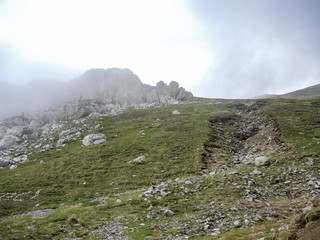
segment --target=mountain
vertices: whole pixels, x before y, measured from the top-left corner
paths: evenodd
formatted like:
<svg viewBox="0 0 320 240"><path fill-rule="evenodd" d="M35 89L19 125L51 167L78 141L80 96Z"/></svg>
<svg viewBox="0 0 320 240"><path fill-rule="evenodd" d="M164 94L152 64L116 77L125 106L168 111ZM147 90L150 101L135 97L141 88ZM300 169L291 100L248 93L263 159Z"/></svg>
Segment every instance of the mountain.
<svg viewBox="0 0 320 240"><path fill-rule="evenodd" d="M281 98L292 99L307 99L316 98L320 98L320 84L317 84L303 89L292 92L282 95L280 95Z"/></svg>
<svg viewBox="0 0 320 240"><path fill-rule="evenodd" d="M255 97L257 99L279 98L290 99L307 99L320 98L320 84L316 84L318 85L315 85L302 89L288 93L280 95L274 94L266 94Z"/></svg>
<svg viewBox="0 0 320 240"><path fill-rule="evenodd" d="M193 96L192 93L185 91L178 83L173 81L168 85L161 81L156 86L152 86L142 83L138 76L128 69L111 68L107 69L91 69L84 73L80 76L68 82L54 81L33 81L23 86L18 86L5 83L0 83L0 100L1 104L0 113L0 118L8 117L14 114L19 114L23 112L28 115L42 112L49 109L56 112L56 117L60 119L81 117L86 116L92 113L105 114L121 109L140 104L158 104L169 103L192 100Z"/></svg>
<svg viewBox="0 0 320 240"><path fill-rule="evenodd" d="M188 92L177 83L173 81L168 85L162 81L158 82L156 86L152 86L142 83L140 79L131 70L127 69L112 68L110 69L90 69L79 77L70 81L68 86L69 100L60 106L58 113L58 118L60 119L86 117L93 113L96 117L97 114L104 115L112 114L120 109L124 109L128 107L144 104L156 105L166 103L177 103L180 101L186 101L194 99L192 93Z"/></svg>

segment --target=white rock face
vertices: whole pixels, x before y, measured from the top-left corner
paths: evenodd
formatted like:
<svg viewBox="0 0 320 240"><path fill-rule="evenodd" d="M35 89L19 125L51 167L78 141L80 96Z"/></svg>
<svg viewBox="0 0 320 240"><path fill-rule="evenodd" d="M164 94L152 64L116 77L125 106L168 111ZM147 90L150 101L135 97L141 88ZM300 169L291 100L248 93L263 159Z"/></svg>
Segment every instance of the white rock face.
<svg viewBox="0 0 320 240"><path fill-rule="evenodd" d="M99 133L100 134L91 134L86 136L82 141L83 145L86 146L92 145L95 144L99 144L107 141L106 138L107 137L103 134Z"/></svg>
<svg viewBox="0 0 320 240"><path fill-rule="evenodd" d="M271 163L269 158L264 156L260 156L260 157L255 158L255 165L258 166L269 166Z"/></svg>
<svg viewBox="0 0 320 240"><path fill-rule="evenodd" d="M179 101L193 100L193 94L178 85L178 83L173 81L168 85L161 81L156 84L156 86L152 86L142 83L138 76L128 69L110 68L108 69L91 69L86 72L74 80L70 81L70 96L75 100L67 102L60 107L58 111L58 119L73 118L80 118L89 116L93 113L111 112L112 109L126 108L126 107L134 105L147 103L151 104L172 103Z"/></svg>

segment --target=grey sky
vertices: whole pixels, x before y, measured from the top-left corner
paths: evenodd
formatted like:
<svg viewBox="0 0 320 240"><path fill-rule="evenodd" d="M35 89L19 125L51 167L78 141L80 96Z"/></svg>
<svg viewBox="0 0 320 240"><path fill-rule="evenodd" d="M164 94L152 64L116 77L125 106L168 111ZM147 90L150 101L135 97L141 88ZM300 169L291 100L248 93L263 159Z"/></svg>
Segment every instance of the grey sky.
<svg viewBox="0 0 320 240"><path fill-rule="evenodd" d="M279 0L275 1L253 0L227 0L221 1L207 0L189 1L190 8L206 28L206 36L210 41L210 49L214 54L215 62L202 80L202 85L206 85L208 90L205 95L210 95L209 90L213 96L242 97L247 97L265 93L283 93L314 84L320 83L320 38L319 33L320 13L320 1L314 0ZM198 92L204 92L199 85Z"/></svg>
<svg viewBox="0 0 320 240"><path fill-rule="evenodd" d="M0 80L12 83L25 83L31 80L65 80L74 78L89 68L107 68L112 67L129 68L137 74L143 82L154 85L161 80L168 82L174 80L197 96L207 97L244 98L266 93L283 93L320 83L320 1L316 0L161 0L82 0L54 1L28 0L22 1L0 1Z"/></svg>

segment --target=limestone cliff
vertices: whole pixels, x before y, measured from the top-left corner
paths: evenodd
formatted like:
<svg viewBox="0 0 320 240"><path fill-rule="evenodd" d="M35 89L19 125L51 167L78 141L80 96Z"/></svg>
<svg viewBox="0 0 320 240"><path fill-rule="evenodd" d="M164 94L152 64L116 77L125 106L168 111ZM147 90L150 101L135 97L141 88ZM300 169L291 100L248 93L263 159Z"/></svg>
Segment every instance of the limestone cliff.
<svg viewBox="0 0 320 240"><path fill-rule="evenodd" d="M193 97L192 93L188 92L183 88L179 87L178 83L173 81L168 85L162 81L158 82L155 87L142 83L138 76L128 69L111 68L109 69L91 69L86 72L77 78L69 82L69 101L62 105L59 110L59 117L60 119L72 117L82 117L87 116L93 112L97 112L99 113L111 111L115 109L124 108L138 104L148 103L150 104L173 103L179 101L184 101L191 100Z"/></svg>

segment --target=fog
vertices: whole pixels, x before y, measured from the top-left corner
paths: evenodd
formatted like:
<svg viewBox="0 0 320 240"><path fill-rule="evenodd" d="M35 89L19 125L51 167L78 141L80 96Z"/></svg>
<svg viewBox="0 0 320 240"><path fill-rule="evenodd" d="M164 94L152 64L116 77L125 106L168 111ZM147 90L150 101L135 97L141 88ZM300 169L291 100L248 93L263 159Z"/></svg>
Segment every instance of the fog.
<svg viewBox="0 0 320 240"><path fill-rule="evenodd" d="M61 101L66 81L77 77L90 68L128 68L138 75L143 83L154 85L161 80L168 82L174 80L198 97L222 98L248 98L263 94L281 94L320 83L320 32L319 28L320 16L320 2L316 0L224 0L164 0L160 1L140 0L76 1L2 0L0 7L0 116L45 108L53 103L57 104Z"/></svg>
<svg viewBox="0 0 320 240"><path fill-rule="evenodd" d="M24 85L12 84L0 82L0 119L2 119L14 115L30 115L37 113L41 111L49 110L51 108L57 107L67 99L67 83L62 81L45 81L42 80L38 81L32 81Z"/></svg>

